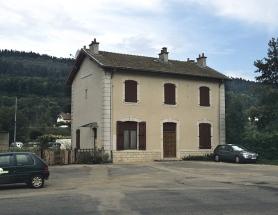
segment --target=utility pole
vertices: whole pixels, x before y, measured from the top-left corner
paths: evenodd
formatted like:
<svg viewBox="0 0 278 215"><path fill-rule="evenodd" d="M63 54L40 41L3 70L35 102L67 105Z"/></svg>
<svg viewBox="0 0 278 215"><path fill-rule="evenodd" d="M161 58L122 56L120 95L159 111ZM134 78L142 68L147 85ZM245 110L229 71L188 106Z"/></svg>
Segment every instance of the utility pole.
<svg viewBox="0 0 278 215"><path fill-rule="evenodd" d="M16 96L16 100L15 111L15 121L14 134L14 140L13 151L15 151L16 139L16 120L17 106L17 98Z"/></svg>

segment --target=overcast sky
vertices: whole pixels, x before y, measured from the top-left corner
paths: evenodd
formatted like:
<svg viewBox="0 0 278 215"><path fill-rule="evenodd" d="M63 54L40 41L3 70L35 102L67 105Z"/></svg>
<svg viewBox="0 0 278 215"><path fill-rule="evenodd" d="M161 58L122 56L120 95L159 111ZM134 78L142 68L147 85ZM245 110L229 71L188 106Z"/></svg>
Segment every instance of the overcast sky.
<svg viewBox="0 0 278 215"><path fill-rule="evenodd" d="M180 60L195 59L203 52L207 58L207 65L220 72L231 77L240 77L245 79L254 80L256 69L253 65L254 61L267 56L268 42L273 37L278 38L278 16L277 0L149 0L49 0L45 1L33 0L0 0L0 49L11 49L21 51L28 51L59 57L70 57L70 54L75 55L76 51L84 46L88 46L95 37L99 41L99 50L147 56L157 57L162 47L167 47L169 52L169 59Z"/></svg>

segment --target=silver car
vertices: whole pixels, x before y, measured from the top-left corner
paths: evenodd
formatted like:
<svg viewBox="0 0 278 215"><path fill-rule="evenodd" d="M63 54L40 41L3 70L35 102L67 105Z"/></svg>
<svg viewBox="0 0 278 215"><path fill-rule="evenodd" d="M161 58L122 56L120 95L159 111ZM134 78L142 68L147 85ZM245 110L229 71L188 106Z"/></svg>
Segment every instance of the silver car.
<svg viewBox="0 0 278 215"><path fill-rule="evenodd" d="M244 147L239 145L233 144L228 144L226 145L218 145L215 149L213 154L214 158L215 161L218 162L223 160L230 161L235 161L236 163L247 162L251 162L255 163L258 159L258 154L254 152L250 151Z"/></svg>

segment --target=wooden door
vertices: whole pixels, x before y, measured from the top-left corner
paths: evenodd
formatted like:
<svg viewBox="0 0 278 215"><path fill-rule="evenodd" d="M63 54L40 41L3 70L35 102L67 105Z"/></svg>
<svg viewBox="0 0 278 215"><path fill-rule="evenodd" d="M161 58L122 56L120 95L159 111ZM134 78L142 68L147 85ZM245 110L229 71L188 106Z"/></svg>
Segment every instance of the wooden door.
<svg viewBox="0 0 278 215"><path fill-rule="evenodd" d="M164 158L171 157L176 157L176 132L174 131L164 131L163 134L163 146L164 154Z"/></svg>

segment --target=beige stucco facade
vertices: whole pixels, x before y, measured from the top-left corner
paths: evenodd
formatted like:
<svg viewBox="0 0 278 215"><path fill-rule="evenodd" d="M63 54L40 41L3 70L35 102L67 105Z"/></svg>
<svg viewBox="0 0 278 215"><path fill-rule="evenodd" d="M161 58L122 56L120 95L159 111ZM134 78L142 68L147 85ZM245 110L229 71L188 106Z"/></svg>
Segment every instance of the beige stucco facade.
<svg viewBox="0 0 278 215"><path fill-rule="evenodd" d="M106 71L98 66L86 57L74 79L72 86L72 139L73 147L76 147L76 130L80 129L80 136L81 148L92 148L94 139L92 127L83 127L81 126L94 122L98 124L96 141L98 148L103 147L107 153L111 154L112 149L114 162L121 162L144 161L164 159L163 152L163 123L168 122L176 123L176 158L180 159L185 156L192 155L198 155L212 153L214 148L221 142L225 144L225 96L224 84L218 79L193 78L185 76L147 73L148 72L120 71ZM123 121L146 122L146 150L127 150L117 151L117 130L116 121ZM209 123L211 126L211 149L199 149L199 123ZM137 103L128 103L124 102L125 89L124 84L125 80L135 80L137 83ZM176 105L164 105L164 83L171 83L176 85ZM199 88L204 85L210 89L210 107L199 107Z"/></svg>
<svg viewBox="0 0 278 215"><path fill-rule="evenodd" d="M8 150L9 146L9 133L7 132L0 132L0 150Z"/></svg>
<svg viewBox="0 0 278 215"><path fill-rule="evenodd" d="M113 144L114 160L119 161L126 161L123 157L120 152L116 151L117 140L116 135L116 121L133 121L137 122L146 121L146 151L143 152L136 150L121 151L123 155L130 153L141 154L143 159L146 160L145 153L151 153L154 155L149 157L155 157L155 159L163 159L163 123L168 122L176 123L176 157L179 158L190 155L196 155L212 153L214 148L220 143L220 99L225 99L220 97L220 92L223 91L224 84L220 84L219 80L210 80L198 78L191 78L182 76L159 74L128 72L116 72L113 78L113 128ZM199 123L207 123L211 124L211 141L212 149L199 149ZM125 103L123 99L125 89L123 84L125 80L134 80L138 82L137 91L138 103ZM164 83L171 83L176 85L176 105L164 105ZM199 107L199 89L202 85L210 88L210 107ZM225 134L222 134L222 142L225 142ZM128 160L133 161L134 157ZM222 109L225 107L222 104Z"/></svg>
<svg viewBox="0 0 278 215"><path fill-rule="evenodd" d="M76 132L79 128L80 132L80 142L81 148L93 148L94 144L94 133L92 127L81 127L91 123L97 123L97 134L96 143L99 149L101 146L101 134L102 112L102 70L95 64L88 59L90 58L85 58L81 66L79 71L74 78L74 81L72 85L71 113L72 120L71 121L72 125L71 128L72 146L76 148Z"/></svg>

